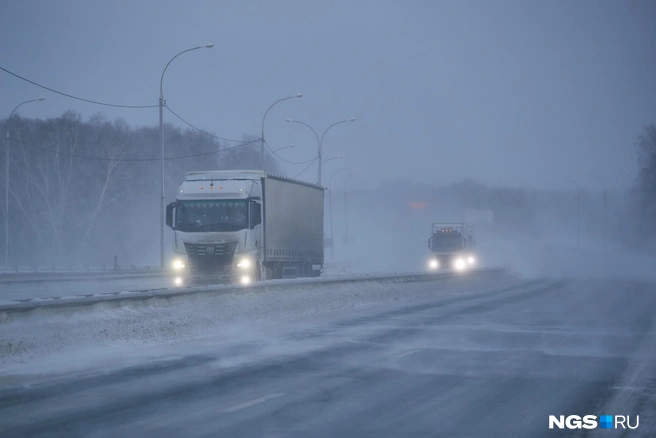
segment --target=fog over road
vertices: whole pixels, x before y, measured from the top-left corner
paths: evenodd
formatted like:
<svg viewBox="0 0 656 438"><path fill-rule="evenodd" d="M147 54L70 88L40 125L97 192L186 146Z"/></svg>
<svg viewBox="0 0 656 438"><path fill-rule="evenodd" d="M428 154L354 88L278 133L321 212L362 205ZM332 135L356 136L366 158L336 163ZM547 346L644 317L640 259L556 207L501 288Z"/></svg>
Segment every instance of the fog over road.
<svg viewBox="0 0 656 438"><path fill-rule="evenodd" d="M234 321L218 335L198 337L196 342L144 347L136 357L120 365L116 355L101 359L106 366L51 375L47 373L5 374L0 397L0 435L4 437L48 436L85 437L206 437L463 436L550 436L558 432L548 430L548 415L640 415L640 428L626 436L643 436L655 426L656 404L656 338L654 285L634 281L532 280L457 280L399 285L378 285L376 289L312 291L304 310L267 321L255 317L252 325ZM262 310L262 314L276 312L287 306L283 303ZM337 304L330 310L321 300L331 295ZM346 292L361 298L347 304Z"/></svg>

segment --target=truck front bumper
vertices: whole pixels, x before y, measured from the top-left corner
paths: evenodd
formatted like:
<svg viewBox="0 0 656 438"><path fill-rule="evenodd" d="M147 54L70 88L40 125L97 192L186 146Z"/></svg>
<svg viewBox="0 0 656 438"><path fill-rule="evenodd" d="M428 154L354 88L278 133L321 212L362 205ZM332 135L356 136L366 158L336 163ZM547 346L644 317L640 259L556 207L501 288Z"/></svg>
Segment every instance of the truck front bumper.
<svg viewBox="0 0 656 438"><path fill-rule="evenodd" d="M174 287L175 286L179 287L188 286L219 285L220 284L229 284L231 281L230 273L205 274L185 273L178 273L173 278Z"/></svg>
<svg viewBox="0 0 656 438"><path fill-rule="evenodd" d="M477 264L477 258L472 252L460 252L459 253L443 254L433 254L428 261L428 266L429 270L450 269L457 271L463 271L471 268Z"/></svg>
<svg viewBox="0 0 656 438"><path fill-rule="evenodd" d="M249 284L257 280L256 273L252 270L236 270L229 272L206 274L201 274L179 273L173 276L173 282L175 287L194 286L229 284Z"/></svg>

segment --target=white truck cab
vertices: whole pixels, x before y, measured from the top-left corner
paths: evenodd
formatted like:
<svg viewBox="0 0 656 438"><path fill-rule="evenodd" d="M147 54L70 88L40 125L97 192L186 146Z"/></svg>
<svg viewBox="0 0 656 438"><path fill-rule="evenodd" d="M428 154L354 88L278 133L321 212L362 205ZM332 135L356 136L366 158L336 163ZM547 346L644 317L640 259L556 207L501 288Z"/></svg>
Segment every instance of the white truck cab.
<svg viewBox="0 0 656 438"><path fill-rule="evenodd" d="M167 206L166 223L174 232L173 249L178 256L172 266L178 275L175 281L179 285L191 282L228 282L245 284L263 279L280 278L291 271L294 276L316 276L316 266L320 270L323 264L323 189L311 184L254 170L236 171L210 171L188 172L177 193L176 201Z"/></svg>

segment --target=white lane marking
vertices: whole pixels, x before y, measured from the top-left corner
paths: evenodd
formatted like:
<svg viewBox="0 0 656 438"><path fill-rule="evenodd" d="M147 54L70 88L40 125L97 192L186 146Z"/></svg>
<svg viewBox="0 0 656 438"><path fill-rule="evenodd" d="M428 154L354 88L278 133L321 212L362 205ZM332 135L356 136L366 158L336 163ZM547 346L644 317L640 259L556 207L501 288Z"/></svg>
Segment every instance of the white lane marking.
<svg viewBox="0 0 656 438"><path fill-rule="evenodd" d="M235 412L264 402L270 399L280 397L284 395L283 393L276 393L265 396L246 402L236 405L224 410L224 412L229 413Z"/></svg>
<svg viewBox="0 0 656 438"><path fill-rule="evenodd" d="M397 354L392 356L393 357L398 358L403 357L408 355L413 354L417 352L422 351L421 349L412 349L414 350L410 350L403 352Z"/></svg>

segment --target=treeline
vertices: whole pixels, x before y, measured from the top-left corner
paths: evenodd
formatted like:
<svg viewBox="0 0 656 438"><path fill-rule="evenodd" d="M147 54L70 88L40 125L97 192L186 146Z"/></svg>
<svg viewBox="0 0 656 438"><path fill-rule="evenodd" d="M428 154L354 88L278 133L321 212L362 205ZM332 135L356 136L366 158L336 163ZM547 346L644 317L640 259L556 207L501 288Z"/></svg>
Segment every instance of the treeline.
<svg viewBox="0 0 656 438"><path fill-rule="evenodd" d="M159 127L131 127L123 120L108 120L103 114L96 114L84 121L78 113L68 111L60 117L44 120L22 118L17 116L0 124L3 134L9 131L9 209L7 213L3 195L0 209L3 223L9 219L9 264L70 265L111 264L115 254L125 264L157 264L159 243L159 204L161 185ZM257 138L244 138L244 144L224 143L196 130L178 128L167 124L164 129L165 149L165 195L167 203L174 198L176 189L188 170L255 168L262 167ZM0 154L0 188L4 195L6 186L6 154ZM269 170L279 171L274 161L268 165ZM0 238L0 247L4 248L4 238Z"/></svg>
<svg viewBox="0 0 656 438"><path fill-rule="evenodd" d="M614 246L622 246L633 251L656 253L656 125L650 125L637 137L636 146L638 171L632 177L632 185L629 190L608 188L605 223L603 197L600 190L593 191L583 190L580 194L580 228L579 223L579 199L575 187L555 187L543 190L492 187L470 179L453 184L440 186L416 184L408 180L395 180L382 184L376 192L376 203L386 205L387 215L396 222L395 226L402 226L413 218L420 218L424 221L456 221L465 220L465 210L470 209L488 209L493 211L494 223L484 227L494 233L508 233L520 237L533 237L558 244L572 242L580 232L582 246L600 247L605 242ZM417 211L410 207L410 203L426 203L425 209Z"/></svg>
<svg viewBox="0 0 656 438"><path fill-rule="evenodd" d="M601 248L605 242L611 245L635 248L635 227L629 219L629 193L638 191L637 186L630 191L624 189L610 190L607 194L606 221L604 222L604 199L601 190L583 190L580 194L580 216L579 211L579 196L575 187L568 187L566 183L542 190L489 186L469 178L456 183L438 186L426 184L417 184L407 180L390 181L379 186L372 200L368 201L363 193L357 202L369 202L372 210L385 205L385 217L393 228L404 229L418 227L424 234L432 222L451 222L468 221L467 210L490 210L493 215L492 223L479 222L476 226L480 236L488 238L535 239L543 244L577 246L577 234L583 247ZM635 213L643 219L642 212Z"/></svg>
<svg viewBox="0 0 656 438"><path fill-rule="evenodd" d="M415 184L406 180L400 180L384 183L378 189L376 195L380 202L385 201L390 207L391 212L403 212L404 216L417 216L421 214L408 203L426 203L422 210L427 216L431 216L433 222L456 222L465 220L465 212L470 209L481 210L492 210L494 214L494 226L499 230L516 230L526 231L533 226L534 202L534 197L530 192L520 189L513 188L491 187L471 179L467 179L450 185L436 186L425 184Z"/></svg>
<svg viewBox="0 0 656 438"><path fill-rule="evenodd" d="M633 233L627 233L632 245L642 249L649 249L656 252L656 125L648 125L637 139L636 148L639 171L635 178L635 184L631 198L632 202L625 222L630 225Z"/></svg>

